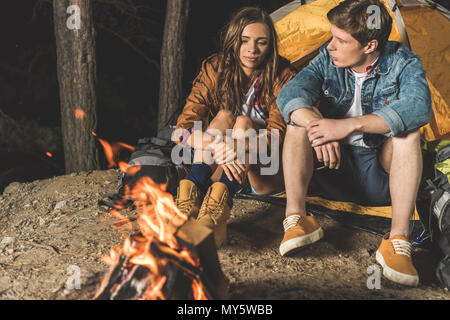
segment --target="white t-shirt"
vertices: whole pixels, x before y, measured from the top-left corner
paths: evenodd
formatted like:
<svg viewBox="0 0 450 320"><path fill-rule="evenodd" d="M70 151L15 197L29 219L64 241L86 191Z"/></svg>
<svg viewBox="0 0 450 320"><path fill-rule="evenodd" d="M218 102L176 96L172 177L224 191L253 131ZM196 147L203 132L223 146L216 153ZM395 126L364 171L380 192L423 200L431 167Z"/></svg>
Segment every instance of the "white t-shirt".
<svg viewBox="0 0 450 320"><path fill-rule="evenodd" d="M368 72L361 73L357 73L352 70L353 74L355 77L355 88L354 97L350 108L344 117L347 118L355 117L363 115L362 111L361 100L361 93L362 85L366 78L367 78ZM363 140L363 132L354 132L345 139L344 138L344 143L356 146L368 147ZM378 60L378 56L377 58L371 65L372 68Z"/></svg>
<svg viewBox="0 0 450 320"><path fill-rule="evenodd" d="M357 73L353 71L353 75L355 76L355 91L353 100L352 104L350 108L344 117L347 118L355 117L363 115L362 111L361 102L361 92L362 84L367 76L367 72L361 73ZM363 141L363 132L355 132L344 139L344 143L356 146L367 147Z"/></svg>
<svg viewBox="0 0 450 320"><path fill-rule="evenodd" d="M266 127L266 123L264 119L261 117L259 113L257 113L254 107L254 93L255 89L254 87L257 80L258 79L256 79L251 86L248 92L244 95L244 99L245 103L242 106L242 115L249 116L252 120L254 122L262 127Z"/></svg>

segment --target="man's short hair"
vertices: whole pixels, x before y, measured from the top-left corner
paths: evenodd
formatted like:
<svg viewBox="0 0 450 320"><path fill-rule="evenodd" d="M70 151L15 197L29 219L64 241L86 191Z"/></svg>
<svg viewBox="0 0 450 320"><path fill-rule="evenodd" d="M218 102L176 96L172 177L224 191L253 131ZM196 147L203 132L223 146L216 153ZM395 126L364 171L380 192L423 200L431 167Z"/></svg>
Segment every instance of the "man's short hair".
<svg viewBox="0 0 450 320"><path fill-rule="evenodd" d="M378 41L378 45L377 50L381 52L388 40L392 27L392 19L388 11L382 2L378 0L345 0L328 12L327 17L330 23L351 34L360 44L364 46L370 41L374 39ZM378 8L372 6L377 6Z"/></svg>

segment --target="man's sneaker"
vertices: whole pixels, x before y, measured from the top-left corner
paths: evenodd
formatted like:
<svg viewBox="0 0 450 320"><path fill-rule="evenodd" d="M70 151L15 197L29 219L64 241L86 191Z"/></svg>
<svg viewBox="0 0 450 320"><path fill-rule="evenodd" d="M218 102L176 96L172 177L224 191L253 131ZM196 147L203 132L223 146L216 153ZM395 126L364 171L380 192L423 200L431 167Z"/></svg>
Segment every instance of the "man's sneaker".
<svg viewBox="0 0 450 320"><path fill-rule="evenodd" d="M294 213L286 217L283 222L284 231L285 231L284 237L280 245L280 254L284 256L306 245L311 244L321 239L324 234L322 229L319 225L315 219L313 215L305 216Z"/></svg>
<svg viewBox="0 0 450 320"><path fill-rule="evenodd" d="M226 241L227 233L227 221L231 214L229 199L229 192L227 186L221 182L214 182L208 190L203 201L197 220L201 224L213 230L214 237L216 245L219 249Z"/></svg>
<svg viewBox="0 0 450 320"><path fill-rule="evenodd" d="M196 185L192 181L187 179L182 179L184 180L180 180L179 186L177 190L176 204L180 211L184 214L189 218L196 219L201 205L201 201L198 189Z"/></svg>
<svg viewBox="0 0 450 320"><path fill-rule="evenodd" d="M376 253L376 260L383 268L383 274L387 279L400 284L412 286L417 286L419 282L419 276L412 262L411 255L411 249L412 247L409 241L404 237L400 235L395 235L393 238L389 239L389 232L383 238L380 246Z"/></svg>

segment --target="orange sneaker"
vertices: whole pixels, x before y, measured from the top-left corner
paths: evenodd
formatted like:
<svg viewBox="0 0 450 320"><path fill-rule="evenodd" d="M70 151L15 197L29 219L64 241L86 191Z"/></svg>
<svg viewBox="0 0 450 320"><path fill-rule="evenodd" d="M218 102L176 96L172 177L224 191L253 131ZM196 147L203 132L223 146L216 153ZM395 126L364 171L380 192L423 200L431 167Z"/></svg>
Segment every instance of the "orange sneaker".
<svg viewBox="0 0 450 320"><path fill-rule="evenodd" d="M389 240L389 232L383 238L381 244L376 253L376 260L383 268L383 274L387 279L400 284L411 286L417 286L419 282L419 276L412 262L411 255L411 251L412 247L409 241L404 237L400 235L396 235Z"/></svg>
<svg viewBox="0 0 450 320"><path fill-rule="evenodd" d="M323 231L315 219L313 215L308 216L304 216L294 213L286 217L283 222L283 225L285 233L282 241L280 245L280 254L284 256L306 245L314 243L321 239L324 235Z"/></svg>

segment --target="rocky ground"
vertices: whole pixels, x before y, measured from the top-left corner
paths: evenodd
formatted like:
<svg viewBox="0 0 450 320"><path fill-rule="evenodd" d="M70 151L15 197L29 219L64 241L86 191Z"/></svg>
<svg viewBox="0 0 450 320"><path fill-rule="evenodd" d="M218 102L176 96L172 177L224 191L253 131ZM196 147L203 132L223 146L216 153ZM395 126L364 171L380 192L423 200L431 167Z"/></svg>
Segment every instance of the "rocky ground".
<svg viewBox="0 0 450 320"><path fill-rule="evenodd" d="M11 183L0 197L0 299L92 299L107 268L101 259L111 247L122 243L122 236L114 226L115 218L99 209L98 200L106 193L116 193L118 170L107 170L61 176L29 183ZM333 220L318 216L318 220L325 232L325 238L291 257L280 257L278 247L283 234L281 223L284 208L255 200L236 200L229 223L228 244L217 251L223 271L230 281L229 294L231 299L441 299L450 300L448 290L440 286L433 273L437 261L430 251L415 248L413 260L420 274L421 282L417 288L402 287L382 278L379 288L368 289L377 283L372 280L378 269L375 260L375 252L381 240L378 236L346 227ZM81 281L80 288L73 288L73 281L79 273Z"/></svg>

